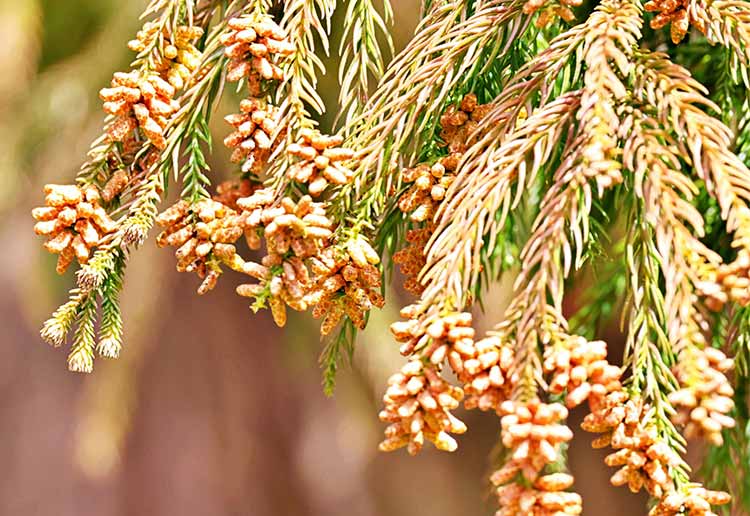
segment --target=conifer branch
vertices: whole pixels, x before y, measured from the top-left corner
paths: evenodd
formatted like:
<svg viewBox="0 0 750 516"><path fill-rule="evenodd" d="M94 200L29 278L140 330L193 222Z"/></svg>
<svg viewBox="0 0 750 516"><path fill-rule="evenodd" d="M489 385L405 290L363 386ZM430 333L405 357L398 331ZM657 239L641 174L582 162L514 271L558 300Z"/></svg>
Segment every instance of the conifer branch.
<svg viewBox="0 0 750 516"><path fill-rule="evenodd" d="M364 219L381 214L384 203L384 194L395 186L394 172L403 164L414 163L418 146L418 135L424 131L429 133L447 104L451 92L459 89L487 65L473 58L482 55L489 59L502 60L515 38L521 35L529 21L520 15L520 3L515 0L494 0L483 5L475 12L466 17L464 1L455 0L434 5L419 27L413 40L391 63L360 117L351 122L347 132L357 135L350 143L359 153L354 182L338 192L337 210L340 221L352 217L352 199L358 198L356 219Z"/></svg>
<svg viewBox="0 0 750 516"><path fill-rule="evenodd" d="M108 358L118 358L122 347L123 323L118 299L123 287L123 276L125 265L125 257L121 255L117 257L111 273L105 280L101 290L101 321L98 338L97 350L101 356Z"/></svg>
<svg viewBox="0 0 750 516"><path fill-rule="evenodd" d="M338 76L340 87L338 123L349 129L354 119L360 115L369 98L372 82L379 83L385 71L385 58L378 38L384 38L390 54L395 53L388 26L393 23L393 12L389 0L383 0L383 15L378 12L372 0L349 0L345 17L343 33L339 49L340 60Z"/></svg>
<svg viewBox="0 0 750 516"><path fill-rule="evenodd" d="M695 0L690 0L687 8L689 15L704 33L709 42L722 45L732 52L731 69L736 82L742 81L746 88L750 86L750 3L743 0L719 0L712 2L702 2Z"/></svg>
<svg viewBox="0 0 750 516"><path fill-rule="evenodd" d="M407 362L389 381L380 418L388 424L380 449L418 453L427 442L444 451L454 451L467 426L452 414L460 404L499 415L504 459L492 476L503 515L582 513L582 502L565 467L565 452L573 434L566 422L569 409L588 402L583 429L599 434L592 445L613 448L604 461L617 469L609 481L653 496L650 516L709 515L731 497L694 482L683 456L688 438L700 437L709 442L707 486L736 491L738 506L750 506L750 486L741 478L749 459L747 399L750 286L750 77L750 4L743 0L600 0L582 7L580 0L426 0L414 39L385 67L392 13L387 0L380 9L373 0L348 0L340 46L338 135L321 134L315 118L326 111L319 89L336 0L151 0L136 38L127 45L138 54L128 73L118 73L100 93L107 119L74 185L46 185L44 205L32 213L46 249L57 255L59 274L78 261L77 287L42 328L42 338L58 347L72 334L69 369L90 372L95 354L116 358L122 347L123 323L118 301L128 254L144 242L155 222L163 227L156 244L175 248L176 270L200 276L199 295L212 290L226 268L251 278L236 289L256 310L268 307L278 326L287 324L287 310L310 310L329 340L320 356L325 393L331 394L341 359L352 356L356 332L366 327L370 311L385 304L382 260L389 255L405 276L404 289L419 297L390 328ZM237 112L224 118L233 130L223 139L239 169L237 178L214 186L208 165L213 139L209 123L227 81L249 89ZM496 329L477 339L470 310L500 273L518 265L511 303ZM604 279L591 287L570 323L564 311L567 292L585 263L595 270L606 256ZM598 326L621 310L627 335L623 370L610 362ZM171 183L179 183L180 199L159 215L156 211ZM246 258L240 238L253 250L266 249L258 263ZM682 42L692 26L706 36ZM645 49L660 48L669 37L671 56ZM641 32L645 17L653 30Z"/></svg>
<svg viewBox="0 0 750 516"><path fill-rule="evenodd" d="M95 338L95 325L97 314L97 306L95 296L88 296L82 302L78 318L76 322L77 326L73 339L71 351L68 357L68 365L70 370L74 372L90 373L93 369L94 354L96 345Z"/></svg>
<svg viewBox="0 0 750 516"><path fill-rule="evenodd" d="M60 347L65 341L68 334L80 313L83 305L89 297L89 294L78 289L74 289L70 293L69 301L60 306L45 323L41 331L42 338L51 345L55 347Z"/></svg>

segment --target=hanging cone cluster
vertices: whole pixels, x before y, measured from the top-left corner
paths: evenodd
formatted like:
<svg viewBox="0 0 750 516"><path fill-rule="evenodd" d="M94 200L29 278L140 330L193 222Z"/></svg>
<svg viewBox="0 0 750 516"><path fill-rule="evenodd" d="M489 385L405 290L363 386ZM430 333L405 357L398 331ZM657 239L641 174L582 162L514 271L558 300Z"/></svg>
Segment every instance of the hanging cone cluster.
<svg viewBox="0 0 750 516"><path fill-rule="evenodd" d="M504 401L499 408L502 430L501 437L503 445L508 451L509 458L502 467L491 476L492 483L497 487L496 491L501 508L495 515L508 516L525 513L542 516L580 514L583 509L580 494L564 491L573 485L573 477L564 473L543 474L544 468L558 460L560 444L570 441L573 436L571 430L561 422L569 415L567 409L559 403L546 404L537 399L533 399L528 402ZM519 474L523 477L524 483L516 481Z"/></svg>
<svg viewBox="0 0 750 516"><path fill-rule="evenodd" d="M193 44L202 37L204 33L202 27L179 25L172 34L168 27L164 26L159 31L159 23L147 22L141 31L137 33L136 38L127 44L132 51L140 53L158 44L162 45L153 70L161 75L177 90L182 89L200 65L203 54Z"/></svg>
<svg viewBox="0 0 750 516"><path fill-rule="evenodd" d="M607 347L605 341L588 341L583 337L564 334L563 338L555 340L555 345L546 348L544 356L543 370L552 376L549 385L549 392L553 394L561 394L566 393L565 402L569 409L579 405L589 399L593 407L601 404L608 393L621 390L620 376L621 372L619 368L610 364L607 360Z"/></svg>
<svg viewBox="0 0 750 516"><path fill-rule="evenodd" d="M242 172L257 174L262 171L273 151L277 147L283 136L279 131L279 110L264 100L251 97L241 101L240 105L241 113L226 116L224 120L236 130L224 139L224 145L233 150L231 157L231 162L241 164Z"/></svg>
<svg viewBox="0 0 750 516"><path fill-rule="evenodd" d="M155 239L160 247L176 247L177 270L181 272L196 272L200 278L204 280L198 290L198 294L202 295L213 289L222 271L220 265L223 264L237 271L244 271L245 263L238 254L234 244L243 234L237 213L226 206L211 199L203 199L192 205L187 201L181 200L157 217L156 222L166 229Z"/></svg>
<svg viewBox="0 0 750 516"><path fill-rule="evenodd" d="M240 296L256 298L256 304L268 303L272 310L275 322L281 327L286 324L286 305L298 311L308 308L305 299L310 283L310 276L304 260L316 255L321 248L325 247L332 234L332 221L328 218L323 204L313 202L310 196L305 196L296 202L290 198L283 198L278 206L273 204L274 198L271 190L257 190L252 196L238 201L238 205L242 210L243 225L246 234L257 234L261 228L266 242L267 253L260 264L253 264L247 269L247 273L259 280L260 284L253 285L249 284L239 286L237 291Z"/></svg>
<svg viewBox="0 0 750 516"><path fill-rule="evenodd" d="M478 128L481 121L492 110L493 104L479 104L476 95L472 93L465 96L458 106L449 106L440 118L441 130L440 136L449 153L455 159L460 159L468 147L469 139Z"/></svg>
<svg viewBox="0 0 750 516"><path fill-rule="evenodd" d="M572 431L564 424L560 424L568 417L568 410L560 403L545 404L538 399L533 399L528 402L508 401L503 402L500 407L502 432L501 439L504 447L511 451L511 458L494 478L507 477L519 472L530 482L535 481L544 467L557 461L559 444L570 441L573 436Z"/></svg>
<svg viewBox="0 0 750 516"><path fill-rule="evenodd" d="M476 95L468 94L463 98L458 107L450 105L440 119L442 145L447 148L448 154L432 164L421 164L401 172L402 182L412 184L402 195L398 203L402 212L410 214L410 219L415 222L423 222L432 219L440 202L444 199L447 190L455 178L455 171L466 149L469 138L477 128L478 124L491 109L491 105L478 103Z"/></svg>
<svg viewBox="0 0 750 516"><path fill-rule="evenodd" d="M399 265L399 270L406 278L403 285L405 290L417 296L421 295L424 291L424 287L419 280L419 276L423 268L426 264L425 247L429 241L434 230L434 225L430 224L421 228L411 229L407 231L405 239L408 245L395 253L392 258L393 263Z"/></svg>
<svg viewBox="0 0 750 516"><path fill-rule="evenodd" d="M402 181L412 184L409 188L399 199L399 210L409 214L409 218L414 222L420 222L431 221L435 214L440 203L444 199L447 190L455 178L454 172L458 163L454 157L450 156L441 159L436 163L430 166L424 164L402 172Z"/></svg>
<svg viewBox="0 0 750 516"><path fill-rule="evenodd" d="M127 143L134 138L134 129L139 128L147 139L158 149L166 148L165 130L170 118L179 108L178 102L174 100L175 88L155 73L143 74L137 71L127 73L116 72L110 87L100 90L100 98L104 101L103 110L117 119L107 130L110 141Z"/></svg>
<svg viewBox="0 0 750 516"><path fill-rule="evenodd" d="M688 0L652 0L644 4L644 9L648 12L652 12L657 13L650 23L651 28L658 30L670 24L670 35L673 43L677 44L683 40L692 24L702 32L706 31L705 25L701 19L690 15L690 6Z"/></svg>
<svg viewBox="0 0 750 516"><path fill-rule="evenodd" d="M645 487L652 496L660 498L674 490L674 484L668 473L670 468L680 463L680 459L670 447L658 438L657 430L651 419L648 407L638 400L629 399L625 392L621 391L609 394L602 406L585 417L581 426L586 431L605 434L594 441L594 447L599 448L610 446L616 451L606 457L605 462L608 466L621 468L609 479L614 486L627 485L632 492L636 493Z"/></svg>
<svg viewBox="0 0 750 516"><path fill-rule="evenodd" d="M358 329L364 329L368 312L374 307L382 308L385 301L380 291L382 286L380 270L366 259L363 263L356 252L351 254L330 246L311 258L311 269L315 278L308 294L305 299L308 306L313 306L312 316L316 318L323 318L321 325L321 336L329 335L345 315ZM376 255L373 251L368 254L371 258ZM354 261L353 255L358 257L359 262Z"/></svg>
<svg viewBox="0 0 750 516"><path fill-rule="evenodd" d="M702 487L698 484L691 484L683 492L673 492L664 497L649 513L649 516L678 516L682 515L695 516L717 516L719 515L711 510L711 505L723 505L728 504L731 500L730 496L725 492L709 490Z"/></svg>
<svg viewBox="0 0 750 516"><path fill-rule="evenodd" d="M466 149L468 138L492 106L478 104L476 94L467 94L457 107L451 105L441 117L441 131L442 145L447 148L449 154L430 164L425 163L401 171L401 181L410 186L400 196L398 206L403 213L408 214L411 222L426 223L423 227L412 229L407 232L406 238L407 246L394 254L393 261L400 266L400 272L406 276L404 288L415 295L420 295L424 290L418 279L419 274L426 263L424 248L429 241L435 227L432 220L455 177L455 172L463 153Z"/></svg>
<svg viewBox="0 0 750 516"><path fill-rule="evenodd" d="M472 317L470 313L452 313L425 321L417 318L418 307L412 305L402 309L402 316L409 320L396 322L391 325L390 329L398 343L402 343L400 353L406 356L418 351L435 365L441 363L457 345L470 345L475 333L472 327Z"/></svg>
<svg viewBox="0 0 750 516"><path fill-rule="evenodd" d="M246 78L250 84L257 84L262 80L283 80L284 76L282 68L277 65L278 59L293 54L296 47L288 40L282 28L268 16L256 16L248 15L230 19L228 23L229 31L221 36L221 42L225 47L225 54L230 60L227 69L227 80L233 83Z"/></svg>
<svg viewBox="0 0 750 516"><path fill-rule="evenodd" d="M515 483L497 485L496 492L501 509L496 512L494 516L517 516L522 514L532 516L561 516L582 514L582 498L578 493L564 491L573 485L574 478L566 473L553 473L539 477L533 484L533 487L528 487ZM499 479L493 477L493 484Z"/></svg>
<svg viewBox="0 0 750 516"><path fill-rule="evenodd" d="M703 349L690 348L682 352L675 371L675 376L683 387L669 395L668 399L678 411L672 419L676 424L685 426L685 437L703 437L717 447L723 444L722 429L735 427L735 421L729 414L734 406L733 396L734 391L725 374L733 368L733 361L718 349L707 347Z"/></svg>
<svg viewBox="0 0 750 516"><path fill-rule="evenodd" d="M463 395L461 389L452 386L441 379L435 365L429 364L425 365L419 360L412 360L402 367L401 372L394 375L388 380L388 388L384 397L385 408L381 412L379 417L382 421L391 423L385 431L386 438L380 445L381 451L393 451L406 446L411 455L417 454L422 448L425 440L433 443L438 450L451 451L457 449L457 443L449 434L463 434L466 430L466 425L449 412L458 407Z"/></svg>
<svg viewBox="0 0 750 516"><path fill-rule="evenodd" d="M502 416L501 403L510 398L515 381L512 377L512 368L514 361L513 349L508 345L503 343L501 338L495 335L491 335L474 342L463 341L460 345L454 346L454 350L449 354L449 363L463 384L466 397L464 404L467 409L478 408L483 411L495 410Z"/></svg>
<svg viewBox="0 0 750 516"><path fill-rule="evenodd" d="M37 222L34 227L35 234L49 237L44 246L50 253L59 254L56 271L62 275L76 258L81 265L87 263L92 252L100 243L105 236L115 231L116 224L99 204L100 198L98 190L93 186L82 188L76 185L45 185L45 207L34 208L32 215Z"/></svg>
<svg viewBox="0 0 750 516"><path fill-rule="evenodd" d="M323 193L329 184L338 185L347 184L353 176L352 171L343 164L354 157L353 151L342 147L343 137L337 135L331 136L323 135L319 131L310 129L302 129L300 132L301 142L290 144L286 152L300 160L289 168L287 175L289 179L308 185L309 194L316 197Z"/></svg>

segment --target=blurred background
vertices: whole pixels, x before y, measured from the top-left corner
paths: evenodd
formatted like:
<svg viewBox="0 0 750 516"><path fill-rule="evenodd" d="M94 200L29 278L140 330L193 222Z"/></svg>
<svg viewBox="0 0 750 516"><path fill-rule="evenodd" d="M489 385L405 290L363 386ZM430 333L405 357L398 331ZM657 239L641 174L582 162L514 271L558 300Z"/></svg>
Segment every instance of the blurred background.
<svg viewBox="0 0 750 516"><path fill-rule="evenodd" d="M321 347L315 323L304 317L294 318L286 331L276 330L267 313L252 317L245 301L234 294L234 279L226 277L209 296L196 297L197 277L175 273L173 254L150 241L131 258L123 297L126 347L119 361L98 360L93 375L81 376L66 372L66 351L49 348L38 336L39 326L65 298L73 276L56 277L55 257L46 253L32 231L31 208L42 203L42 185L51 182L70 183L103 119L97 93L115 70L125 69L132 55L124 45L139 28L138 17L147 0L0 0L0 214L0 329L0 516L109 516L150 515L441 516L494 514L494 502L486 478L491 468L490 453L497 443L498 421L493 414L458 414L470 426L454 455L428 449L415 459L404 453L381 454L376 451L384 426L376 419L386 378L403 363L386 328L406 299L395 291L384 310L374 315L369 329L361 336L353 364L341 369L335 398L322 395L317 359ZM601 453L589 450L590 437L580 431L569 458L588 515L644 514L642 500L610 486ZM416 0L394 0L396 46L401 49L414 29L418 9ZM488 296L484 327L500 318L507 289L500 286ZM218 179L229 175L228 161L218 145L212 171ZM334 64L321 89L332 102L337 95ZM218 143L228 130L219 123L213 128ZM236 101L230 97L223 108L228 113Z"/></svg>

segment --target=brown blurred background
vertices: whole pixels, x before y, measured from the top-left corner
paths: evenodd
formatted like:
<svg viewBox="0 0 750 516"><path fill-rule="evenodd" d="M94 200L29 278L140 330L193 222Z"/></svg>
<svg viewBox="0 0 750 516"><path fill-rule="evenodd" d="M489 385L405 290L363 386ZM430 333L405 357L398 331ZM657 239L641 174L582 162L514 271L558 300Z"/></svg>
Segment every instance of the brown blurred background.
<svg viewBox="0 0 750 516"><path fill-rule="evenodd" d="M126 348L120 361L98 361L93 375L81 376L66 372L66 352L45 346L37 332L43 320L64 300L73 276L56 277L53 257L46 253L32 231L31 207L41 204L43 183L71 181L103 119L97 94L114 70L125 69L131 56L124 44L139 27L138 16L146 0L0 0L0 214L0 285L0 516L170 516L280 516L423 516L488 515L495 511L486 478L498 431L498 419L492 414L461 414L470 427L455 455L428 450L414 459L403 453L384 455L376 451L383 427L376 417L385 380L402 362L386 329L404 300L396 293L360 339L353 366L343 367L334 399L323 397L316 360L321 347L314 323L304 317L295 318L286 331L277 331L266 314L252 317L246 302L233 293L233 278L225 278L213 293L201 298L194 295L197 278L175 273L172 253L149 242L131 258L123 300ZM607 486L609 473L588 446L590 438L580 431L569 460L585 502L585 515L644 514L641 500ZM417 1L395 0L397 47L402 47L416 25ZM497 320L502 310L505 288L489 294L487 321ZM217 179L230 173L224 154L217 148L213 169ZM331 102L336 98L335 72L323 80L322 89ZM220 142L227 129L216 123L215 140Z"/></svg>

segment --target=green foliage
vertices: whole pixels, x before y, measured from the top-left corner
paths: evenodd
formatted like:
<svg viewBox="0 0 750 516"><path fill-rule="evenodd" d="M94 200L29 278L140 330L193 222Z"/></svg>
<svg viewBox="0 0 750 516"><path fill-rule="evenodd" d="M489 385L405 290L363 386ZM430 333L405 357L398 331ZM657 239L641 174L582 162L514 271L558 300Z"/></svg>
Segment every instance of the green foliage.
<svg viewBox="0 0 750 516"><path fill-rule="evenodd" d="M96 343L95 338L95 326L97 315L97 308L96 301L94 296L88 296L82 303L78 318L76 322L77 326L74 334L72 348L67 360L71 371L80 372L91 372L93 368L94 356Z"/></svg>
<svg viewBox="0 0 750 516"><path fill-rule="evenodd" d="M120 254L116 259L112 272L107 278L101 289L101 321L99 332L97 349L100 355L111 358L115 358L119 356L122 345L123 325L121 310L118 299L123 287L123 276L125 265L125 258Z"/></svg>
<svg viewBox="0 0 750 516"><path fill-rule="evenodd" d="M323 372L323 385L324 391L327 396L332 396L334 392L336 381L336 377L340 364L345 358L351 361L353 356L357 330L355 326L349 318L345 318L336 336L327 342L320 356L319 362Z"/></svg>
<svg viewBox="0 0 750 516"><path fill-rule="evenodd" d="M211 134L209 129L207 120L204 118L199 118L190 134L186 147L185 154L187 158L187 162L182 172L183 189L181 195L181 197L194 203L201 199L210 198L207 188L210 184L210 180L206 174L209 170L203 151L204 145L210 152L211 148Z"/></svg>
<svg viewBox="0 0 750 516"><path fill-rule="evenodd" d="M627 288L627 276L622 266L625 241L621 239L614 247L610 255L605 255L590 267L590 273L589 284L579 305L578 309L570 321L571 330L589 339L595 339L607 325L611 324Z"/></svg>

